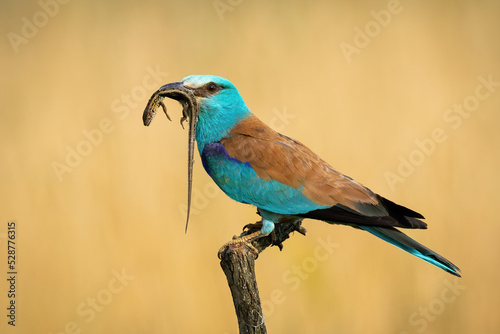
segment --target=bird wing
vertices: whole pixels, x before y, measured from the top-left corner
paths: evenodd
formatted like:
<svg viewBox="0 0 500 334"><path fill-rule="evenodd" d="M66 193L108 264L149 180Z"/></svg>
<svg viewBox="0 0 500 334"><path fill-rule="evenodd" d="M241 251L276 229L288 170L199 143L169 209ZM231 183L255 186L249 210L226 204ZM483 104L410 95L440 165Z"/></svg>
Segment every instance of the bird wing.
<svg viewBox="0 0 500 334"><path fill-rule="evenodd" d="M380 202L376 194L356 181L344 175L336 170L300 142L280 134L270 128L256 117L251 116L234 127L228 137L220 141L230 156L242 162L248 162L260 178L266 181L274 180L294 188L302 188L302 193L313 202L319 205L331 207L339 204L360 214L374 216L387 215L386 209Z"/></svg>
<svg viewBox="0 0 500 334"><path fill-rule="evenodd" d="M358 182L336 170L303 144L295 140L278 133L254 116L250 116L236 125L226 137L220 141L229 157L250 165L260 179L267 181L275 181L292 188L299 190L308 200L317 205L316 208L300 215L304 217L329 221L335 221L357 225L380 226L391 226L411 228L425 228L427 224L415 218L423 218L420 214L390 201L376 194Z"/></svg>

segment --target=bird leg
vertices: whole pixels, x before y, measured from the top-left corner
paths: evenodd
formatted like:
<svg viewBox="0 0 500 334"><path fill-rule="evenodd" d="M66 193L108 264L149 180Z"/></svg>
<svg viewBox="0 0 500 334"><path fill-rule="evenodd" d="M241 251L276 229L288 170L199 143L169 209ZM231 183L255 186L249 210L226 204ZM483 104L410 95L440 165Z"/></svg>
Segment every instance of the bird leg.
<svg viewBox="0 0 500 334"><path fill-rule="evenodd" d="M233 236L233 238L231 241L227 242L219 249L218 254L218 258L221 259L222 254L232 245L238 244L242 244L248 246L251 251L255 254L255 255L257 259L259 252L251 243L253 241L260 238L265 236L260 230L258 231L241 237Z"/></svg>
<svg viewBox="0 0 500 334"><path fill-rule="evenodd" d="M262 221L256 221L258 222L246 224L243 228L243 231L247 231L249 232L253 230L261 230L263 225ZM276 240L276 235L273 228L273 230L270 234L272 239L273 244L275 244ZM267 235L262 234L262 238L263 237ZM281 247L280 248L281 250Z"/></svg>

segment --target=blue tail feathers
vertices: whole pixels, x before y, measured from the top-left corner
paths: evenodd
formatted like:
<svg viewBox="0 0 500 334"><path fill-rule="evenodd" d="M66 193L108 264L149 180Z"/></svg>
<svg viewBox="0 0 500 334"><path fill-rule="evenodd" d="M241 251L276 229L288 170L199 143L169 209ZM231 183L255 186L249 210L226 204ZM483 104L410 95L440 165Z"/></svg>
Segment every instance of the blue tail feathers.
<svg viewBox="0 0 500 334"><path fill-rule="evenodd" d="M362 229L382 239L387 242L408 252L413 255L442 269L455 276L461 277L459 268L445 258L419 243L405 234L394 228L386 227L378 227L358 226Z"/></svg>

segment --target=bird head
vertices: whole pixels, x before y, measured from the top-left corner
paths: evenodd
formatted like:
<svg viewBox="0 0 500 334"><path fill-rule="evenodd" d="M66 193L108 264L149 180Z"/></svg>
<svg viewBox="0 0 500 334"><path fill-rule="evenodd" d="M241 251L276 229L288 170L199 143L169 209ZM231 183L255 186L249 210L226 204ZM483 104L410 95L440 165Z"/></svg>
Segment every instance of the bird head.
<svg viewBox="0 0 500 334"><path fill-rule="evenodd" d="M183 107L181 122L189 118L188 150L188 206L186 228L189 220L193 169L193 160L194 142L196 138L200 156L206 144L217 142L225 137L237 123L252 115L235 86L225 78L211 75L191 75L177 82L167 84L159 88L151 97L143 114L144 125L149 126L155 114L155 110L161 105L166 115L170 119L162 100L166 97L179 101Z"/></svg>
<svg viewBox="0 0 500 334"><path fill-rule="evenodd" d="M234 85L226 79L221 77L209 75L192 75L185 78L181 81L183 86L192 91L200 107L197 124L196 138L200 154L206 144L218 141L225 137L236 124L247 117L251 114L243 99Z"/></svg>
<svg viewBox="0 0 500 334"><path fill-rule="evenodd" d="M218 76L208 75L191 75L183 79L179 82L170 83L163 86L153 95L145 111L143 118L145 125L149 125L153 117L147 117L147 111L158 107L159 102L154 102L166 97L179 101L184 107L181 122L189 118L190 128L194 133L189 135L195 135L200 154L206 144L218 141L225 137L238 122L248 117L251 113L235 86L231 82L224 78Z"/></svg>

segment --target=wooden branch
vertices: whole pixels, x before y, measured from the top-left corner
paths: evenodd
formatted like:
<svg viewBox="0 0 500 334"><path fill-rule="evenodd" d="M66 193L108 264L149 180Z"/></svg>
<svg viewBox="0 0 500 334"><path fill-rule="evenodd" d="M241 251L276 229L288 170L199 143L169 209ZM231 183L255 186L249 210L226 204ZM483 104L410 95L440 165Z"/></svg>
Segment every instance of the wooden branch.
<svg viewBox="0 0 500 334"><path fill-rule="evenodd" d="M249 247L242 243L231 244L222 254L220 264L226 276L231 292L238 321L239 331L240 334L256 334L267 333L264 316L262 310L255 273L255 253ZM252 244L260 253L266 248L270 246L275 245L282 249L283 247L282 243L289 238L290 233L297 231L305 236L305 230L301 225L302 219L290 219L289 222L277 224L274 231L274 237L271 235L253 241ZM240 234L240 237L252 233L259 228L252 227Z"/></svg>

